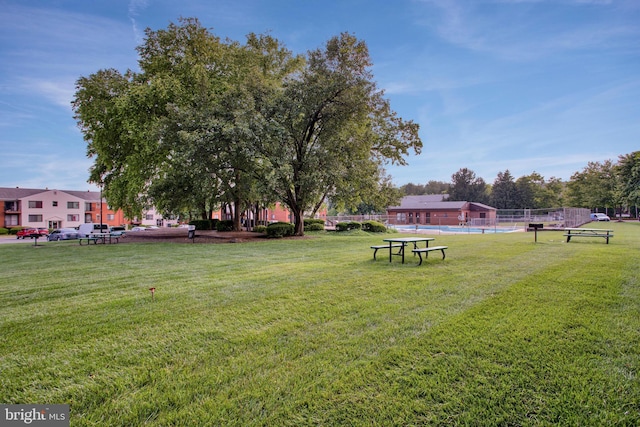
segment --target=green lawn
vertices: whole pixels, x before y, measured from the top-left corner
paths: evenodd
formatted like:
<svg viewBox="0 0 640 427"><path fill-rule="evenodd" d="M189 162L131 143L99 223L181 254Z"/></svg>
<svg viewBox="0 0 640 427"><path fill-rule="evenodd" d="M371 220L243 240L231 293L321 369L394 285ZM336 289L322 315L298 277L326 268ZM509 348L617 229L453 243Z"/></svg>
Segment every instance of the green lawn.
<svg viewBox="0 0 640 427"><path fill-rule="evenodd" d="M436 236L435 244L449 246L446 261L434 252L420 268L412 255L403 266L397 256L390 265L382 250L374 263L370 245L381 243L382 235L317 235L305 239L233 244L132 244L80 246L75 242L0 245L0 403L70 403L72 426L349 425L570 425L575 426L640 425L640 223L607 223L616 233L609 246L599 237L564 243L561 232L539 232L537 245L531 233ZM149 287L157 288L152 300Z"/></svg>

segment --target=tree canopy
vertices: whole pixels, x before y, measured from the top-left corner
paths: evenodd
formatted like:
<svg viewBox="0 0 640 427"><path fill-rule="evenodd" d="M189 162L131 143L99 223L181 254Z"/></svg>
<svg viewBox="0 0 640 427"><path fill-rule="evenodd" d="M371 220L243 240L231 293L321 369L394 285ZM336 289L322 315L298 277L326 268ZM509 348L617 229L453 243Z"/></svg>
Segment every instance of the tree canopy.
<svg viewBox="0 0 640 427"><path fill-rule="evenodd" d="M234 207L236 228L240 225L239 212L257 203L283 202L294 214L296 234L303 234L303 214L316 211L324 200L354 209L361 204L381 204L380 192L398 196L391 190L384 167L388 164L405 164L405 156L412 150L418 154L422 147L417 124L399 118L377 87L370 72L371 62L366 44L347 32L331 38L324 47L301 55L295 55L270 36L249 34L245 45L229 40L223 41L201 26L197 19L190 18L156 31L147 29L144 43L138 47L140 72L106 70L78 79L73 107L76 119L87 143L87 155L94 159L90 180L101 185L110 204L132 217L146 206L154 205L166 213L195 212L206 218L216 206L225 203Z"/></svg>

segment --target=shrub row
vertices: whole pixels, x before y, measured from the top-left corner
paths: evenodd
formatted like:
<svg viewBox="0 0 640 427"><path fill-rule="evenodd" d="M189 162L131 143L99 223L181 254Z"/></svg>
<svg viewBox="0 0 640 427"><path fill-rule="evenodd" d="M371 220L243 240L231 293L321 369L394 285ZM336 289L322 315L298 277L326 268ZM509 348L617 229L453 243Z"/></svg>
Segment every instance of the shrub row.
<svg viewBox="0 0 640 427"><path fill-rule="evenodd" d="M336 228L337 231L362 230L370 232L386 232L386 227L381 223L369 220L362 223L353 221L349 222L337 223Z"/></svg>
<svg viewBox="0 0 640 427"><path fill-rule="evenodd" d="M304 231L323 231L324 229L324 225L325 221L322 219L316 219L306 218L308 219L304 219Z"/></svg>
<svg viewBox="0 0 640 427"><path fill-rule="evenodd" d="M373 232L378 232L383 233L387 231L387 229L385 225L379 222L371 220L369 220L362 223L362 228L364 231Z"/></svg>
<svg viewBox="0 0 640 427"><path fill-rule="evenodd" d="M215 222L215 229L220 232L231 231L233 231L233 224L234 226L233 220L220 220Z"/></svg>
<svg viewBox="0 0 640 427"><path fill-rule="evenodd" d="M266 227L266 232L268 237L278 238L290 236L294 234L295 229L294 224L282 222L278 222L270 224Z"/></svg>
<svg viewBox="0 0 640 427"><path fill-rule="evenodd" d="M362 224L359 222L352 221L350 222L345 222L337 223L336 226L336 231L340 232L344 231L355 230L359 230L362 228Z"/></svg>
<svg viewBox="0 0 640 427"><path fill-rule="evenodd" d="M219 220L191 220L188 225L192 225L196 227L196 230L211 230L215 229L215 223Z"/></svg>

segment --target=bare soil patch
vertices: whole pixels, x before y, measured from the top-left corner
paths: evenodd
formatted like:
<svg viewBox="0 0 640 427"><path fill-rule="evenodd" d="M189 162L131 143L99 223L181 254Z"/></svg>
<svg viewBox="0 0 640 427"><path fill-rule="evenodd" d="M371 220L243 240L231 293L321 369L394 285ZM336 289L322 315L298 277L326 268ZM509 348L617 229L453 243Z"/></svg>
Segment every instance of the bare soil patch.
<svg viewBox="0 0 640 427"><path fill-rule="evenodd" d="M198 244L209 243L207 244L228 243L242 243L242 242L266 240L266 236L261 233L249 232L245 231L221 232L210 230L200 230L196 231L196 237L192 240L187 238L187 228L160 228L142 231L132 232L126 232L125 237L120 240L121 243L134 242L162 242Z"/></svg>

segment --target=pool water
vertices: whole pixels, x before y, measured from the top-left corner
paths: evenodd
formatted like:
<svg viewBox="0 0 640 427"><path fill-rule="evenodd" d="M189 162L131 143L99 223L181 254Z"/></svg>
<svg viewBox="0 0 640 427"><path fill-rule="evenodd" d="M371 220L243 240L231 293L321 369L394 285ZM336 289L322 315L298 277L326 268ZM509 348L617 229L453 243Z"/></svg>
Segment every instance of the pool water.
<svg viewBox="0 0 640 427"><path fill-rule="evenodd" d="M446 226L418 225L417 230L434 230L443 232L458 233L473 233L477 234L500 233L504 233L516 231L515 229L511 228L481 227ZM397 229L399 231L416 231L416 225L391 225L390 227Z"/></svg>

